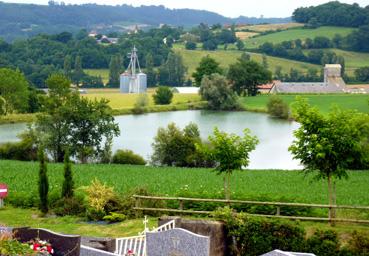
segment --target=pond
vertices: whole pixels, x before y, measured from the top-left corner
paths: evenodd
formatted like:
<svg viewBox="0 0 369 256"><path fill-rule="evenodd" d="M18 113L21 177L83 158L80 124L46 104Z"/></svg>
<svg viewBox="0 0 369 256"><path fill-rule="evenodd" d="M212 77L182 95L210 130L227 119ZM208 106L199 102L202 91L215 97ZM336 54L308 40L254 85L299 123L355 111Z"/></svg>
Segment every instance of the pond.
<svg viewBox="0 0 369 256"><path fill-rule="evenodd" d="M246 128L250 129L253 135L257 136L260 142L250 156L250 169L302 169L298 161L292 159L291 154L287 151L293 139L293 131L299 127L298 123L275 119L261 113L245 112L224 112L202 111L177 111L173 112L151 113L143 115L127 115L114 117L119 124L121 132L120 137L115 138L113 144L113 152L118 149L130 149L148 159L152 152L152 147L153 139L159 127L164 127L173 122L182 128L190 122L194 122L199 126L201 137L205 139L212 133L215 126L224 131L242 135L242 131ZM9 124L0 126L0 143L10 141L17 141L16 135L27 127L25 124Z"/></svg>

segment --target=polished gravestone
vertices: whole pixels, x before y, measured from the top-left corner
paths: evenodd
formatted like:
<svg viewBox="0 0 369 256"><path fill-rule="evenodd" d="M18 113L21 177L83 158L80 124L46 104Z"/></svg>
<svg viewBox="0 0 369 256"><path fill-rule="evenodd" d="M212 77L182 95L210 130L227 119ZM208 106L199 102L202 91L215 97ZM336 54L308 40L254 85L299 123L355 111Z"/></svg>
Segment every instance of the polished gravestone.
<svg viewBox="0 0 369 256"><path fill-rule="evenodd" d="M147 256L209 256L210 254L210 242L209 237L199 235L183 229L177 228L166 231L158 232L146 232L146 242Z"/></svg>
<svg viewBox="0 0 369 256"><path fill-rule="evenodd" d="M67 255L70 256L79 256L80 254L81 237L74 235L66 235L55 233L51 231L44 229L20 228L14 228L13 232L15 239L23 243L33 240L37 239L44 240L48 241L52 246L55 252L54 255L57 256Z"/></svg>

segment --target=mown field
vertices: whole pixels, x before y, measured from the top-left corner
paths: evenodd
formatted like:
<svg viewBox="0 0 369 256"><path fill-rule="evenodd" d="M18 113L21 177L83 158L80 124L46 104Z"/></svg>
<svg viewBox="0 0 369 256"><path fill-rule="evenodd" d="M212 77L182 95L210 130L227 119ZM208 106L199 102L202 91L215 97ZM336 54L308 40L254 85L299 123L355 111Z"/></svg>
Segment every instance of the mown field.
<svg viewBox="0 0 369 256"><path fill-rule="evenodd" d="M254 31L259 32L271 31L280 30L284 30L292 28L301 27L305 25L301 23L291 22L290 23L272 24L266 24L250 25L246 25L241 27L237 27L236 30L237 31L245 29Z"/></svg>
<svg viewBox="0 0 369 256"><path fill-rule="evenodd" d="M86 220L82 218L73 216L57 217L44 217L40 216L39 211L35 209L23 209L8 206L0 210L0 226L4 225L12 227L24 227L43 228L66 234L71 234L94 237L123 237L134 236L143 231L144 227L141 219L127 220L123 222L114 224L104 225L96 223L92 223L86 222ZM157 218L149 218L149 222L148 224L150 228L157 226Z"/></svg>
<svg viewBox="0 0 369 256"><path fill-rule="evenodd" d="M345 63L346 73L351 76L355 75L354 74L354 70L361 67L368 66L369 66L369 53L363 53L348 51L337 49L323 49L323 51L332 51L336 53L338 55L344 57L345 61ZM304 54L306 55L312 50L303 50Z"/></svg>
<svg viewBox="0 0 369 256"><path fill-rule="evenodd" d="M220 63L221 67L226 69L230 64L235 63L242 53L241 51L236 51L230 50L226 51L222 50L213 51L195 50L194 51L177 48L175 50L183 56L184 63L188 68L187 77L191 77L193 73L199 64L202 58L208 55L210 56ZM314 68L318 70L323 68L320 66L307 63L289 60L275 57L267 56L270 71L274 71L277 66L281 66L284 73L289 73L290 69L294 68L304 72L309 68ZM251 59L256 61L262 64L262 54L250 53Z"/></svg>
<svg viewBox="0 0 369 256"><path fill-rule="evenodd" d="M138 94L121 94L118 89L90 89L87 94L81 95L90 99L100 99L104 98L109 100L109 105L114 109L129 109L133 108L136 101L139 96ZM175 93L172 101L171 106L183 104L193 102L199 102L201 99L198 94L179 94ZM148 92L149 104L151 107L155 106L153 99L154 90L149 88Z"/></svg>
<svg viewBox="0 0 369 256"><path fill-rule="evenodd" d="M360 95L354 94L333 94L325 95L323 94L319 95L315 95L310 94L306 95L299 95L299 97L307 98L310 104L317 107L321 112L328 113L332 106L336 105L344 109L354 109L361 112L365 113L369 113L369 96L361 94ZM268 100L271 95L260 95L255 97L247 97L241 98L241 103L246 109L255 110L265 111ZM293 103L296 99L297 95L279 95L283 100L289 104Z"/></svg>
<svg viewBox="0 0 369 256"><path fill-rule="evenodd" d="M115 165L90 164L86 165L74 165L73 169L76 186L80 191L81 187L89 185L92 180L96 178L113 187L118 193L125 194L137 188L144 188L151 193L156 195L177 196L186 196L210 198L223 198L223 178L209 169L196 169L165 167L150 167ZM250 170L246 171L236 171L232 177L231 182L232 198L243 199L266 200L314 203L327 204L327 186L325 181L314 182L311 176L305 177L300 171L285 171L275 170L255 171ZM9 199L12 200L16 197L37 199L38 163L0 160L0 181L8 184L10 193ZM368 192L369 176L369 171L350 171L348 180L337 181L337 203L348 205L369 205L369 196ZM63 164L48 164L48 173L51 193L60 194L63 177Z"/></svg>
<svg viewBox="0 0 369 256"><path fill-rule="evenodd" d="M307 38L314 38L318 36L324 36L329 38L333 38L335 34L339 34L345 36L352 32L354 28L336 27L330 27L326 26L324 27L320 27L316 29L310 29L300 28L287 30L253 38L250 38L245 41L246 48L252 49L257 48L262 44L266 42L271 42L275 44L280 42L287 41L299 39L303 40Z"/></svg>

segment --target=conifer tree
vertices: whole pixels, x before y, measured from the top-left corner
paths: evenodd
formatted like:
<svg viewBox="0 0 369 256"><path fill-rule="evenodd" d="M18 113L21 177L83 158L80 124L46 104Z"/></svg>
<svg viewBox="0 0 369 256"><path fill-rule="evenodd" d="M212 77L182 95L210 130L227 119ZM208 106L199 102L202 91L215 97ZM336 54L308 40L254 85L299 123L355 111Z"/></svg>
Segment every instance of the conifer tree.
<svg viewBox="0 0 369 256"><path fill-rule="evenodd" d="M45 154L43 149L41 148L38 153L39 163L40 161L39 174L39 189L40 205L39 207L42 213L46 214L48 211L48 193L49 187L47 175L47 170L46 159Z"/></svg>
<svg viewBox="0 0 369 256"><path fill-rule="evenodd" d="M152 87L156 85L157 83L157 79L156 75L157 75L154 69L154 62L153 57L151 53L148 53L146 57L146 67L147 83L148 87Z"/></svg>
<svg viewBox="0 0 369 256"><path fill-rule="evenodd" d="M112 87L119 87L120 79L120 73L121 69L120 64L120 60L119 56L112 56L111 59L109 66L109 86Z"/></svg>
<svg viewBox="0 0 369 256"><path fill-rule="evenodd" d="M84 75L84 72L82 66L82 61L80 56L77 56L75 61L74 72L74 82L78 85L79 85Z"/></svg>
<svg viewBox="0 0 369 256"><path fill-rule="evenodd" d="M69 154L69 150L66 150L64 157L64 180L62 190L62 197L65 198L69 198L73 197L74 189L74 185L73 176L72 172L70 159Z"/></svg>
<svg viewBox="0 0 369 256"><path fill-rule="evenodd" d="M71 78L72 66L72 59L70 55L67 55L64 60L64 64L63 69L65 76L68 76L66 77Z"/></svg>

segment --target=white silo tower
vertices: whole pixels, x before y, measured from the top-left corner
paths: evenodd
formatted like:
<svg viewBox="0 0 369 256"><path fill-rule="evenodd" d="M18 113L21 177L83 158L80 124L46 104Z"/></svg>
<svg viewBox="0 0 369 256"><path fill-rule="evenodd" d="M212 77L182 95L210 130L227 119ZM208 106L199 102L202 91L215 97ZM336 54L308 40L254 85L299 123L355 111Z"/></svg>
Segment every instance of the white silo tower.
<svg viewBox="0 0 369 256"><path fill-rule="evenodd" d="M147 86L147 76L141 71L137 54L137 50L135 46L129 56L130 60L130 61L129 65L127 69L120 77L120 89L121 93L141 93L146 92ZM136 65L138 68L139 72L137 75L136 72Z"/></svg>
<svg viewBox="0 0 369 256"><path fill-rule="evenodd" d="M130 79L131 81L130 77L130 74L127 72L125 72L120 75L120 92L123 93L129 93Z"/></svg>

